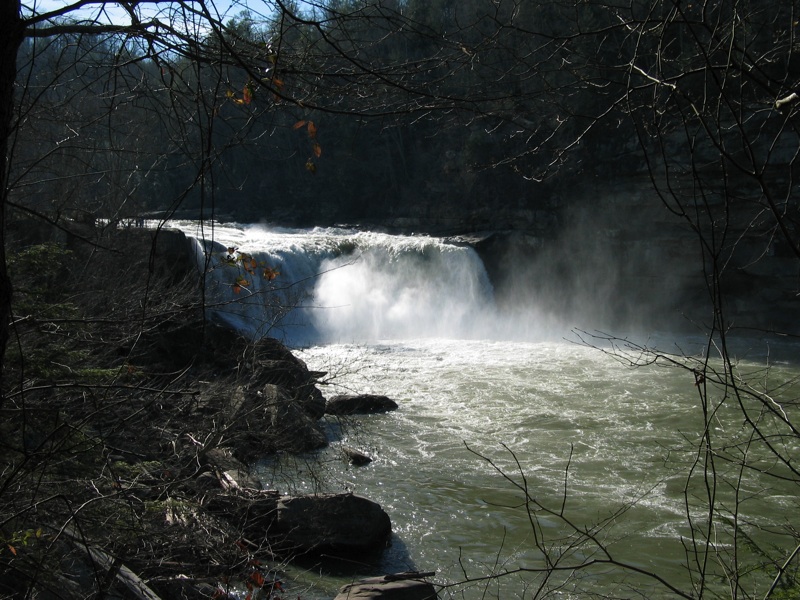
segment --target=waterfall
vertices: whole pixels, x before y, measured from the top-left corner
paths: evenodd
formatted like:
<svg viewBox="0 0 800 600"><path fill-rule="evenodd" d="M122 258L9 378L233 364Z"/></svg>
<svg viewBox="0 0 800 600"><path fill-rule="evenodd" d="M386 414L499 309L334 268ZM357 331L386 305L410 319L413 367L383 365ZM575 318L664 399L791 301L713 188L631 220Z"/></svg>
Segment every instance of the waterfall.
<svg viewBox="0 0 800 600"><path fill-rule="evenodd" d="M496 327L492 288L480 258L472 248L425 236L402 236L335 228L317 228L309 230L287 230L254 225L240 226L218 225L201 236L196 224L177 221L174 225L194 238L198 263L205 275L210 316L255 337L266 335L281 338L296 346L334 342L363 343L386 339L437 338L487 338Z"/></svg>

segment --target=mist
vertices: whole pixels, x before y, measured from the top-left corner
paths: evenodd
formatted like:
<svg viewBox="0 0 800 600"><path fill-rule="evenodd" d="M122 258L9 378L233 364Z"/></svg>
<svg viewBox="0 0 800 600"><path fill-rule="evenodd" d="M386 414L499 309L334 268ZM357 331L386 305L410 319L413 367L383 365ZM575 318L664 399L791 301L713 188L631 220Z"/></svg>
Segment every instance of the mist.
<svg viewBox="0 0 800 600"><path fill-rule="evenodd" d="M483 253L494 288L498 313L509 319L524 323L533 312L541 322L549 324L554 331L575 329L608 331L618 335L643 335L664 331L694 331L697 322L705 316L704 279L698 265L696 243L685 233L657 218L658 207L644 215L641 209L634 211L625 203L617 206L607 204L602 208L578 207L567 215L569 227L561 227L557 237L516 232L500 240L488 243Z"/></svg>

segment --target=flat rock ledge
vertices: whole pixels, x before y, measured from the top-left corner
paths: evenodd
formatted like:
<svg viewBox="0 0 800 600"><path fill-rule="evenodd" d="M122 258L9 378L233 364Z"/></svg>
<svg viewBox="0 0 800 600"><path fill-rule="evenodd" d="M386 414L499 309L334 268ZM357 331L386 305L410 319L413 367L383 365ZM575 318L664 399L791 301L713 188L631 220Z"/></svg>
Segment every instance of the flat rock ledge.
<svg viewBox="0 0 800 600"><path fill-rule="evenodd" d="M432 572L421 573L417 572L409 572L364 579L342 587L334 600L433 600L438 598L435 587L423 578L436 574Z"/></svg>

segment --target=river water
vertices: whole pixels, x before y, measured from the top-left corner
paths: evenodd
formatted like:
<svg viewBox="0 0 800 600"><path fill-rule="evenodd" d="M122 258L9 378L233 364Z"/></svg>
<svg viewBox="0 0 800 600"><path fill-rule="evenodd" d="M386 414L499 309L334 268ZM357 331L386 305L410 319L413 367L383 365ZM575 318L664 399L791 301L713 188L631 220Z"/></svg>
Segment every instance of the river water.
<svg viewBox="0 0 800 600"><path fill-rule="evenodd" d="M654 573L689 594L696 551L712 550L719 566L732 554L730 531L722 520L711 528L711 540L700 543L696 532L704 527L708 492L697 451L709 421L716 441L727 448L743 447L749 432L735 403L720 401L712 420L704 414L701 390L691 371L663 361L633 369L626 358L638 361L638 344L611 353L608 341L559 325L554 317L521 305L509 315L496 312L490 284L479 258L470 249L420 237L402 237L342 230L286 231L258 227L216 226L216 245L202 244L214 270L210 296L245 300L245 308L221 304L215 317L251 332L283 336L313 370L326 371L323 393L377 393L397 400L398 411L327 423L332 444L324 453L260 463L259 473L266 485L293 492L350 491L378 501L393 519L393 543L378 564L292 567L293 588L304 598L331 597L340 585L361 575L408 570L436 571L443 596L515 598L551 594L560 597L674 597L674 593L651 577L635 574L636 569ZM719 463L716 498L745 525L739 531L780 557L786 544L782 531L798 526L796 484L763 477L756 469L740 470ZM774 361L767 373L762 341L753 339L741 347L740 371L753 373L769 389L773 380L785 384L772 397L785 410L793 410L796 370L791 360ZM683 365L704 357L704 339L672 339L663 333L634 343L665 348ZM341 454L342 445L357 448L375 459L367 467L351 467ZM763 592L771 576L762 568L746 584ZM280 295L298 309L287 315L266 299ZM633 568L606 565L580 568L589 562L610 557ZM723 565L718 567L715 591L726 591ZM785 453L796 456L798 443L781 438ZM535 571L547 563L559 567L547 577ZM245 260L219 259L235 247ZM758 566L758 552L736 557ZM242 262L259 267L241 273ZM196 235L193 223L179 226Z"/></svg>

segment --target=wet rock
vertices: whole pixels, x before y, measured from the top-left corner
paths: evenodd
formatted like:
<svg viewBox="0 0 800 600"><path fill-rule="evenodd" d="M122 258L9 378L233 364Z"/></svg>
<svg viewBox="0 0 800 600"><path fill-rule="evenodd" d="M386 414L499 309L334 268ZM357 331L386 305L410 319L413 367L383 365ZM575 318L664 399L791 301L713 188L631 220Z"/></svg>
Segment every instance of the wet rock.
<svg viewBox="0 0 800 600"><path fill-rule="evenodd" d="M359 395L339 395L331 397L327 402L325 412L330 415L342 415L365 414L392 411L398 408L397 403L386 396L369 394L361 394Z"/></svg>
<svg viewBox="0 0 800 600"><path fill-rule="evenodd" d="M342 452L352 465L357 466L363 466L368 464L372 462L372 458L365 454L353 448L346 446L342 446Z"/></svg>
<svg viewBox="0 0 800 600"><path fill-rule="evenodd" d="M284 496L278 501L276 518L269 533L275 548L286 554L327 554L339 557L362 557L368 555L378 555L387 547L391 532L391 520L380 505L366 498L350 494L334 494L294 497Z"/></svg>

